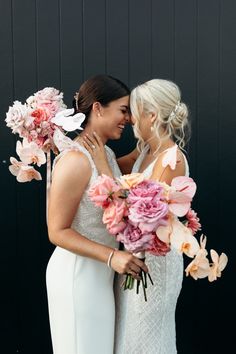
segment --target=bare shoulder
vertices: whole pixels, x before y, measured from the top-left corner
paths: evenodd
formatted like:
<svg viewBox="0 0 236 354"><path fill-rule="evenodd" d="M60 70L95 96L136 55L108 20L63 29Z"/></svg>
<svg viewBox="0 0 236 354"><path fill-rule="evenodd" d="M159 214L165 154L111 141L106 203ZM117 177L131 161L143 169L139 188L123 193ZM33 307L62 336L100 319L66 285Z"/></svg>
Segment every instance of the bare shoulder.
<svg viewBox="0 0 236 354"><path fill-rule="evenodd" d="M85 183L88 182L91 176L91 166L89 161L85 154L79 151L73 151L69 151L59 159L55 166L53 176L53 181L67 182L69 180L71 185L76 184L78 185L78 181L82 179Z"/></svg>
<svg viewBox="0 0 236 354"><path fill-rule="evenodd" d="M175 168L173 169L168 165L165 167L163 167L163 160L165 156L165 153L161 154L159 158L157 160L154 166L151 178L154 179L165 182L168 184L171 184L172 179L178 176L184 176L186 171L184 170L186 169L185 158L183 153L178 147L177 152L177 159Z"/></svg>

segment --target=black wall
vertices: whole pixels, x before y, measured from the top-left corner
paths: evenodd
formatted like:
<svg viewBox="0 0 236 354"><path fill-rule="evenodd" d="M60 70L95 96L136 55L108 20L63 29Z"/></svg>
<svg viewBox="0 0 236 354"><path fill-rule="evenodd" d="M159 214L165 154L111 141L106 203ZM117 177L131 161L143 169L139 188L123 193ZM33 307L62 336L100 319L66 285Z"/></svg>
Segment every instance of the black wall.
<svg viewBox="0 0 236 354"><path fill-rule="evenodd" d="M221 279L214 283L203 280L196 281L185 277L177 309L177 341L179 354L200 354L229 353L234 341L234 326L229 326L229 320L235 318L234 290L235 268L234 248L235 244L235 173L236 151L235 135L236 123L236 2L232 0L52 0L0 0L0 158L1 202L0 260L1 308L0 317L1 329L0 352L4 354L18 353L27 354L51 354L45 284L45 269L53 248L47 237L45 215L45 181L18 184L8 170L9 156L15 156L16 138L5 125L5 112L15 99L23 101L30 95L46 86L52 86L64 91L66 104L70 106L73 95L85 79L97 73L108 73L121 79L131 87L153 77L174 80L182 90L183 101L187 103L191 111L192 135L189 151L191 174L199 186L194 204L203 224L203 232L208 236L208 247L228 253L229 263ZM110 144L119 156L131 150L135 143L130 128L121 140Z"/></svg>

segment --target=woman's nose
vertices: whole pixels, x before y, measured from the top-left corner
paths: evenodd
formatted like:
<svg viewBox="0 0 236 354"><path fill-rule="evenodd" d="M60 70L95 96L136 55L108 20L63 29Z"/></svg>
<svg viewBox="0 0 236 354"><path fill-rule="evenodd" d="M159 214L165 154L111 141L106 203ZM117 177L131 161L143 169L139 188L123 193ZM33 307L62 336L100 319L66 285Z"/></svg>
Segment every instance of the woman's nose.
<svg viewBox="0 0 236 354"><path fill-rule="evenodd" d="M127 124L131 122L131 115L128 113L126 113L125 116L125 121Z"/></svg>

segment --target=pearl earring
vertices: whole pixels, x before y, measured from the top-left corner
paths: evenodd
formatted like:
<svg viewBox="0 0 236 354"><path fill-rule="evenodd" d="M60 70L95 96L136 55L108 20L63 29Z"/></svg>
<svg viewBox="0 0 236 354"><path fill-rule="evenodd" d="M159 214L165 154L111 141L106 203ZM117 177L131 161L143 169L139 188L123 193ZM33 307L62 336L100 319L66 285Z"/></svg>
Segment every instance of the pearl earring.
<svg viewBox="0 0 236 354"><path fill-rule="evenodd" d="M152 125L150 129L151 129L151 133L152 132L154 131L154 127Z"/></svg>

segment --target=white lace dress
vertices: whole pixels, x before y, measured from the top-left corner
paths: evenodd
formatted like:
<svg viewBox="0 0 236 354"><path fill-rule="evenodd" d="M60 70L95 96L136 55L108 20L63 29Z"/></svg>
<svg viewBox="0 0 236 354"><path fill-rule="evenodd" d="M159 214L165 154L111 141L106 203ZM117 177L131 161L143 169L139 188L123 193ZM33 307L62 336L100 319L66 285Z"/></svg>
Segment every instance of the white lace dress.
<svg viewBox="0 0 236 354"><path fill-rule="evenodd" d="M114 272L103 263L95 260L77 255L57 246L48 263L46 276L50 324L53 347L53 354L112 354L114 342L114 329L115 313L113 285ZM113 247L118 247L114 237L108 234L102 220L102 209L94 206L87 195L87 191L89 187L96 179L98 175L94 164L90 155L83 147L76 143L77 149L83 152L89 159L92 169L92 175L88 186L84 193L72 224L72 228L91 240ZM107 146L106 149L109 163L113 171L114 176L120 176L120 171L113 153ZM55 159L57 160L69 150L65 150Z"/></svg>
<svg viewBox="0 0 236 354"><path fill-rule="evenodd" d="M146 260L154 285L152 286L148 281L147 296L147 302L145 302L142 291L137 295L135 289L131 290L124 290L120 288L123 280L122 276L117 277L116 286L116 307L117 315L116 319L115 354L174 354L177 352L176 347L175 312L177 300L182 287L183 271L183 257L174 250L172 250L165 256L154 256L146 253ZM144 150L136 161L132 172L138 172L147 150ZM150 177L155 161L153 161L143 172L146 178ZM186 175L190 175L187 161L185 157L186 171Z"/></svg>

